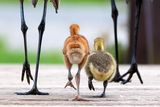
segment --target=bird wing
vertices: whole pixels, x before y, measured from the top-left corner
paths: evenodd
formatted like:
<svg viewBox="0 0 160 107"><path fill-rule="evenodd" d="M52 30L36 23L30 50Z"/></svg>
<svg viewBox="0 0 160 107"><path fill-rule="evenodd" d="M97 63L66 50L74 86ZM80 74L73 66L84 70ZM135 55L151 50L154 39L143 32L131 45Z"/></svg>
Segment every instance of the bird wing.
<svg viewBox="0 0 160 107"><path fill-rule="evenodd" d="M50 3L51 1L54 7L55 7L56 13L58 13L58 11L57 11L59 6L60 0L50 0Z"/></svg>

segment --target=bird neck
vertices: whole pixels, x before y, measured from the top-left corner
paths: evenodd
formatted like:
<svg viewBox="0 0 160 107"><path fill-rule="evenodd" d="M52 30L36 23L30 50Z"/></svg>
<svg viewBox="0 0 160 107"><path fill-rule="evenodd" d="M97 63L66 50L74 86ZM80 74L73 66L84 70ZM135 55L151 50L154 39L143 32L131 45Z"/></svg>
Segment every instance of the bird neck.
<svg viewBox="0 0 160 107"><path fill-rule="evenodd" d="M98 42L94 44L94 50L97 51L104 51L104 43L102 42Z"/></svg>
<svg viewBox="0 0 160 107"><path fill-rule="evenodd" d="M78 35L79 34L79 30L77 29L71 29L70 31L70 35Z"/></svg>

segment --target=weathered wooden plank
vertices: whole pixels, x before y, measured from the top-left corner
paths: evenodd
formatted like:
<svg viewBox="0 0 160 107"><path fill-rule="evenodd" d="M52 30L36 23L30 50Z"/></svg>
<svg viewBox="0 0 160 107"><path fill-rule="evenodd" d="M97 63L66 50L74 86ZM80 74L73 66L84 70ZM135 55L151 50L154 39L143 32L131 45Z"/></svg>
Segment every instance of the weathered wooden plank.
<svg viewBox="0 0 160 107"><path fill-rule="evenodd" d="M103 87L102 82L92 81L95 87L95 91L91 91L88 89L87 78L84 71L82 69L81 76L80 93L83 98L89 99L92 101L71 101L71 99L75 97L77 91L69 87L68 86L65 90L64 87L67 81L67 70L65 66L61 65L40 65L39 71L38 84L39 90L45 92L49 92L49 95L26 95L28 96L14 94L14 92L22 92L29 91L34 83L32 81L30 86L28 85L26 80L23 82L20 80L22 65L0 65L0 105L7 106L44 106L118 106L116 107L123 106L160 106L160 65L138 65L144 83L145 84L141 85L135 73L132 79L132 82L125 85L118 83L109 83L106 92L107 98L95 98L91 96L97 95L102 93ZM129 65L120 65L120 70L121 74L125 72L129 69ZM77 66L73 66L72 73L74 77L77 71ZM34 75L35 65L31 65L32 76ZM73 80L74 85L76 86L74 78Z"/></svg>

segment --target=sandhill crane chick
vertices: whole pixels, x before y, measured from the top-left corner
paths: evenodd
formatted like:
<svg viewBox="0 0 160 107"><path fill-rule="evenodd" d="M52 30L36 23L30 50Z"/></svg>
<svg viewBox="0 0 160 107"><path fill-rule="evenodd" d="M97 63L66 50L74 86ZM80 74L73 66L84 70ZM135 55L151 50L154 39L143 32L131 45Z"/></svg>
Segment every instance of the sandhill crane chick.
<svg viewBox="0 0 160 107"><path fill-rule="evenodd" d="M87 59L87 57L90 53L90 50L87 39L83 36L79 35L79 29L80 31L79 25L75 24L72 24L70 27L70 35L65 41L63 50L64 60L65 63L68 70L68 80L69 80L65 87L70 86L74 88L75 89L76 89L72 83L71 81L73 78L72 74L71 73L71 68L73 64L78 64L78 71L75 77L77 88L77 95L74 100L86 100L81 98L79 92L80 76L80 72L82 68L85 64Z"/></svg>
<svg viewBox="0 0 160 107"><path fill-rule="evenodd" d="M85 71L88 77L88 86L90 90L95 90L95 89L92 83L93 78L98 81L104 81L103 83L104 89L102 94L97 96L93 96L96 97L106 97L105 92L108 82L109 82L114 78L116 71L116 62L112 55L109 53L104 51L104 40L101 38L96 38L94 41L94 51L88 56L87 61L85 67Z"/></svg>

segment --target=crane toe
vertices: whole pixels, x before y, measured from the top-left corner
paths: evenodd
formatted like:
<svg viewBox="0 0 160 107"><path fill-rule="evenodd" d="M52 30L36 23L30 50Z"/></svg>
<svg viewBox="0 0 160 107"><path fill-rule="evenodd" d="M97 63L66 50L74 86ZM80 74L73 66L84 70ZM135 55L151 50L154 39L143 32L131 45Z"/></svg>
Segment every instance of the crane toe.
<svg viewBox="0 0 160 107"><path fill-rule="evenodd" d="M30 84L30 79L33 80L33 78L31 74L30 65L28 61L25 61L23 64L22 74L21 79L22 82L24 79L24 75L26 72L26 76L28 84Z"/></svg>

